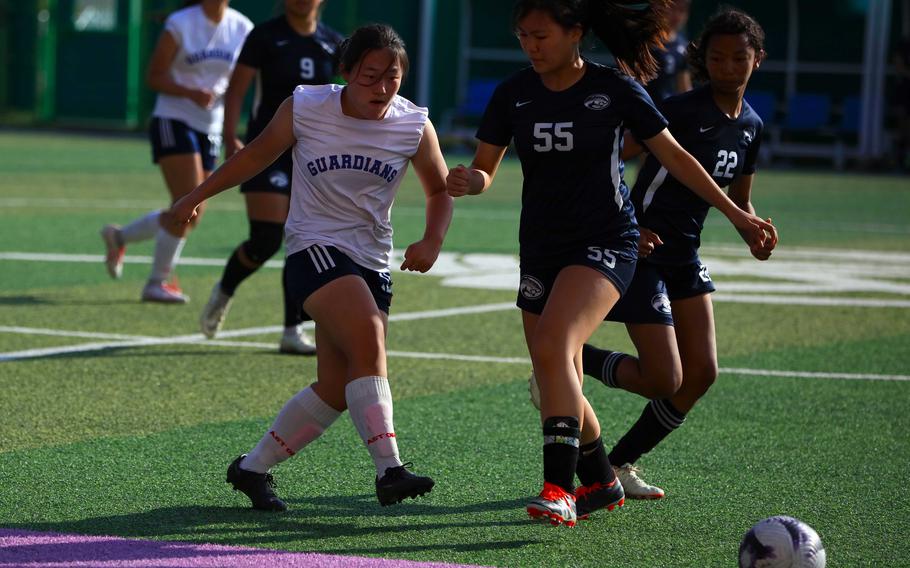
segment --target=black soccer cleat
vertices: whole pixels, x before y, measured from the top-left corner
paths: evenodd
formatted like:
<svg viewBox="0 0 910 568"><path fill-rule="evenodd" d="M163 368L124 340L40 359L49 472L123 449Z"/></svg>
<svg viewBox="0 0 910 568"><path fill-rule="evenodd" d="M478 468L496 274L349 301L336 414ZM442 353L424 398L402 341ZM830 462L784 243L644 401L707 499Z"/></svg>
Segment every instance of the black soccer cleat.
<svg viewBox="0 0 910 568"><path fill-rule="evenodd" d="M241 469L240 464L245 454L235 459L228 467L226 481L232 485L235 491L241 491L251 499L253 509L271 511L286 511L288 506L272 491L276 484L271 473L258 473Z"/></svg>
<svg viewBox="0 0 910 568"><path fill-rule="evenodd" d="M376 495L381 505L385 506L399 503L407 498L415 498L431 491L435 483L430 477L418 476L408 471L407 466L414 466L410 462L401 466L387 468L382 478L376 477Z"/></svg>
<svg viewBox="0 0 910 568"><path fill-rule="evenodd" d="M577 517L582 520L587 519L592 512L606 508L609 512L624 505L625 497L622 485L618 478L614 478L612 482L605 484L598 482L588 486L579 487L576 491L576 497Z"/></svg>

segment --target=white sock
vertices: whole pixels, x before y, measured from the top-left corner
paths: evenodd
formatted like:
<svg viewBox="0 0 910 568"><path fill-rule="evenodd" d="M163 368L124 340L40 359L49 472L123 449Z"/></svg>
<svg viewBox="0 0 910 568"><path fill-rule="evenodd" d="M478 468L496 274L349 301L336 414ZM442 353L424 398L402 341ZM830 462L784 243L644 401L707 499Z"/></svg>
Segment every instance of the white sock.
<svg viewBox="0 0 910 568"><path fill-rule="evenodd" d="M155 236L160 227L159 223L159 219L161 211L156 210L134 220L120 229L120 237L123 244L147 240Z"/></svg>
<svg viewBox="0 0 910 568"><path fill-rule="evenodd" d="M242 469L259 473L266 473L270 468L294 455L319 436L342 414L324 402L310 386L299 392L286 403L276 418L271 428L263 437L256 446L239 464Z"/></svg>
<svg viewBox="0 0 910 568"><path fill-rule="evenodd" d="M172 271L178 260L186 239L172 235L163 228L159 228L156 237L156 242L153 260L152 270L149 280L155 282L164 282L169 278Z"/></svg>
<svg viewBox="0 0 910 568"><path fill-rule="evenodd" d="M401 466L393 423L393 404L388 380L384 377L376 376L368 376L353 380L346 385L345 394L350 416L357 430L368 449L376 467L378 477L382 477L387 468Z"/></svg>

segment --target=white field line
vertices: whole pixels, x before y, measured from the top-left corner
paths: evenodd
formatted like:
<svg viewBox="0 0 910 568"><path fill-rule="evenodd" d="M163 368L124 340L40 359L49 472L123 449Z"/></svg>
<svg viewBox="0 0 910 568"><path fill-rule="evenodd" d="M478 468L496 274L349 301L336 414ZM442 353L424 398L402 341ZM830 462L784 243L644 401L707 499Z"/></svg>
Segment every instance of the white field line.
<svg viewBox="0 0 910 568"><path fill-rule="evenodd" d="M129 347L178 344L202 344L208 346L268 350L276 350L276 343L215 340L206 340L201 334L187 335L168 338L160 338L73 331L51 330L39 328L9 327L0 327L0 333L34 334L76 337L90 337L103 336L132 337L134 340L111 343L93 343L62 347L30 350L17 352L0 353L0 362ZM770 377L784 377L838 380L864 380L910 382L910 375L895 375L772 370L720 367L719 372L723 374ZM505 357L459 354L391 350L386 353L391 357L430 360L444 360L479 363L518 364L530 367L530 359L522 357ZM243 329L231 331L233 338L245 335L260 335L265 330L272 332L281 331L280 326ZM440 313L454 309L400 314L414 320L421 314L425 317L446 317ZM473 311L461 313L481 313L485 311L494 311L495 304L484 306L475 306Z"/></svg>
<svg viewBox="0 0 910 568"><path fill-rule="evenodd" d="M839 306L881 308L910 308L910 300L892 300L857 298L825 297L816 297L792 295L780 296L748 294L735 294L713 293L712 300L716 302L756 304L794 305L809 306Z"/></svg>

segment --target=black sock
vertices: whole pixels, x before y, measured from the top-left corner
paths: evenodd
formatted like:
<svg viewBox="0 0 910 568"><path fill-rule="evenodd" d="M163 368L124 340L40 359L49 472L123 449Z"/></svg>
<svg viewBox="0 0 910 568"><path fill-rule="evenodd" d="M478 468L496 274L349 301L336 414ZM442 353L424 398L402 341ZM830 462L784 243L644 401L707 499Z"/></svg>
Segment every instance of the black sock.
<svg viewBox="0 0 910 568"><path fill-rule="evenodd" d="M289 327L295 326L303 322L302 307L295 302L289 294L287 282L286 265L282 273L282 283L284 302L284 324L286 328Z"/></svg>
<svg viewBox="0 0 910 568"><path fill-rule="evenodd" d="M608 456L611 463L621 466L627 464L633 464L643 455L655 447L666 437L677 428L683 424L686 415L676 409L668 399L650 401L635 424L629 430L616 444Z"/></svg>
<svg viewBox="0 0 910 568"><path fill-rule="evenodd" d="M621 388L618 383L616 375L620 363L623 359L631 356L624 353L599 349L588 344L584 344L582 352L583 364L583 372L588 375L593 377L602 382L608 387L617 388Z"/></svg>
<svg viewBox="0 0 910 568"><path fill-rule="evenodd" d="M254 268L249 268L240 261L237 250L235 250L227 263L223 272L220 285L223 292L229 296L233 296L241 282L258 270L258 267Z"/></svg>
<svg viewBox="0 0 910 568"><path fill-rule="evenodd" d="M580 446L576 473L582 485L589 486L595 483L600 483L607 485L615 479L615 474L612 468L603 444L602 440L599 436L595 441Z"/></svg>
<svg viewBox="0 0 910 568"><path fill-rule="evenodd" d="M544 477L545 481L559 486L569 493L574 493L574 478L578 460L580 431L578 418L572 417L557 417L546 418L543 425L544 445L543 449Z"/></svg>

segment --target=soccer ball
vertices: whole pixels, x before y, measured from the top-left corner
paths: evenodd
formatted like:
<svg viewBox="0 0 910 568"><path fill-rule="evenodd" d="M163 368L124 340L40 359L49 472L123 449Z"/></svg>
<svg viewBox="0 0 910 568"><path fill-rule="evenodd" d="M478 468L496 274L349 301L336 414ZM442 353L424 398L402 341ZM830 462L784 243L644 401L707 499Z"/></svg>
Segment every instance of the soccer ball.
<svg viewBox="0 0 910 568"><path fill-rule="evenodd" d="M823 568L826 563L826 552L819 536L813 528L799 520L788 516L773 516L757 522L744 536L739 549L739 568Z"/></svg>

